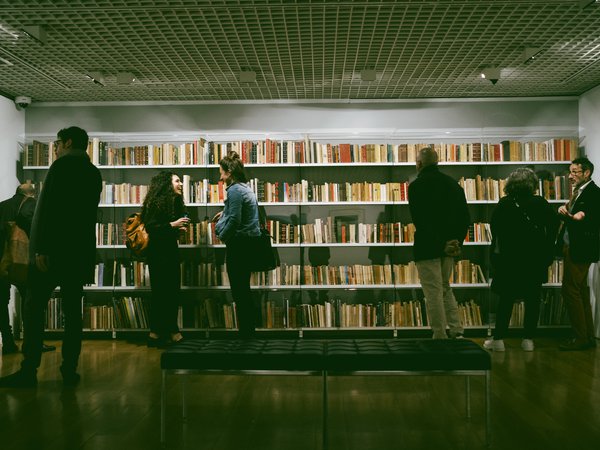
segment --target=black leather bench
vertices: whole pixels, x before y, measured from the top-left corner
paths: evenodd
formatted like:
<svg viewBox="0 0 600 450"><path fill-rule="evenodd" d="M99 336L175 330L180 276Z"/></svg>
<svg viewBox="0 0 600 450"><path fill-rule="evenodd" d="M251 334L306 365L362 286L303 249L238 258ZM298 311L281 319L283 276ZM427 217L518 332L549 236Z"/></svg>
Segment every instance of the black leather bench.
<svg viewBox="0 0 600 450"><path fill-rule="evenodd" d="M466 401L467 417L470 417L470 387L469 376L485 376L485 420L486 444L490 442L491 359L489 353L473 342L465 339L453 340L351 339L327 340L300 340L188 340L165 351L161 357L162 380L161 393L161 443L166 442L166 398L167 378L168 374L185 374L198 373L319 375L323 377L323 447L327 449L327 375L458 375L466 377ZM185 417L185 391L183 401Z"/></svg>

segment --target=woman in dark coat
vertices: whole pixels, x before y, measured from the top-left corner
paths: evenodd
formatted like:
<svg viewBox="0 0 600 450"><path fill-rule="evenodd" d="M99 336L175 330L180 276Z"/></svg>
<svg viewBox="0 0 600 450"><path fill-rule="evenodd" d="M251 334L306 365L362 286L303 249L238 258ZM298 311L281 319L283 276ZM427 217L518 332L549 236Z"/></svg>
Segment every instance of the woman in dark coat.
<svg viewBox="0 0 600 450"><path fill-rule="evenodd" d="M492 245L492 289L499 297L494 334L493 338L484 342L485 348L497 351L505 351L503 339L507 332L515 300L523 300L525 304L524 331L522 345L524 351L533 351L534 347L533 338L539 318L541 286L547 279L547 270L553 259L553 246L559 222L557 215L545 199L535 194L538 184L538 180L534 172L527 168L519 168L511 173L504 189L506 196L501 199L492 215L491 228L493 238Z"/></svg>
<svg viewBox="0 0 600 450"><path fill-rule="evenodd" d="M150 307L150 333L148 339L148 346L154 347L171 342L179 342L182 338L177 322L181 282L178 237L180 231L185 230L190 221L185 214L185 208L182 195L182 182L177 174L167 171L163 171L152 178L148 193L143 204L141 217L149 236L149 243L147 249L147 260L149 271L152 296Z"/></svg>

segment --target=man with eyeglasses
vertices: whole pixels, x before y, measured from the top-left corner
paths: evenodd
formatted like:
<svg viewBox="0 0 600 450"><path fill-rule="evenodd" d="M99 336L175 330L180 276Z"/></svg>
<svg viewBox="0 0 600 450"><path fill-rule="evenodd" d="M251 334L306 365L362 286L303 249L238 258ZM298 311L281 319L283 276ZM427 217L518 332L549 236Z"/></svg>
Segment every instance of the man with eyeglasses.
<svg viewBox="0 0 600 450"><path fill-rule="evenodd" d="M562 294L567 306L574 337L561 344L559 348L565 351L583 350L596 347L590 297L590 291L587 282L590 264L600 259L600 189L591 179L594 166L586 157L574 159L570 166L569 179L573 187L573 193L569 202L558 209L559 216L563 222L556 244L561 248L564 259L564 271L562 285Z"/></svg>
<svg viewBox="0 0 600 450"><path fill-rule="evenodd" d="M37 370L41 363L42 347L45 319L45 308L56 287L60 286L64 324L61 372L64 386L75 386L81 380L77 371L82 339L82 311L81 304L84 284L92 282L94 278L95 254L95 228L98 205L102 188L102 180L99 170L91 162L86 152L89 140L87 132L79 127L70 127L58 131L56 159L48 170L36 208L31 228L30 251L31 266L28 281L28 291L25 303L24 324L23 360L19 371L0 379L0 387L35 387L37 383Z"/></svg>

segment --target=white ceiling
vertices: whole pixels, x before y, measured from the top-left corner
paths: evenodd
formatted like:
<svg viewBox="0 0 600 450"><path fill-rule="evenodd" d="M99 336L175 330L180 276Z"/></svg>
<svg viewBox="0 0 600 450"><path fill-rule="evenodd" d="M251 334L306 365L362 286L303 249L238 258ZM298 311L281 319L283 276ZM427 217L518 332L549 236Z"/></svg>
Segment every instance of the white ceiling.
<svg viewBox="0 0 600 450"><path fill-rule="evenodd" d="M578 95L600 84L600 2L581 9L579 0L474 0L404 1L236 0L123 1L115 0L0 0L0 93L8 97L26 95L38 102L75 101L172 101L374 99ZM33 26L44 26L47 40L43 45L23 34L22 29ZM502 68L499 82L494 85L478 76L483 66ZM130 85L117 85L116 76L119 71L133 72L138 80ZM523 63L522 52L525 47L537 47L542 51L533 62ZM240 70L256 71L256 81L245 83L237 81ZM376 81L362 81L360 74L365 68L377 71ZM104 86L94 84L85 74L103 72Z"/></svg>

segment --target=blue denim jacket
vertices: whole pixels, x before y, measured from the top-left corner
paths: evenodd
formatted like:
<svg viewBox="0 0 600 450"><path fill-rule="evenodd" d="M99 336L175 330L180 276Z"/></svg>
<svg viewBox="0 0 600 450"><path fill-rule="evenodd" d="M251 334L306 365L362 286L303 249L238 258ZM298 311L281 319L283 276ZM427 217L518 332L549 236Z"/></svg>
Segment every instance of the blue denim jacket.
<svg viewBox="0 0 600 450"><path fill-rule="evenodd" d="M233 237L241 235L246 236L260 236L259 217L258 207L254 193L248 185L243 183L235 183L227 187L227 196L223 212L215 227L216 235L225 243Z"/></svg>

